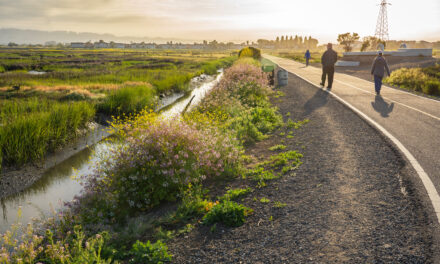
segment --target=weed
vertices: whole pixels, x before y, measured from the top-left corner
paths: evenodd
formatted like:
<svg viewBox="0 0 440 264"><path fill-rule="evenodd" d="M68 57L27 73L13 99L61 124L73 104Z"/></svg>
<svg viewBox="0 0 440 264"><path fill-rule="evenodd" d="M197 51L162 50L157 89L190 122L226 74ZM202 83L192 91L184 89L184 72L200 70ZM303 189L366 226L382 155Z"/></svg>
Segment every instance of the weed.
<svg viewBox="0 0 440 264"><path fill-rule="evenodd" d="M282 150L286 149L286 146L284 145L276 145L269 148L270 151L275 151Z"/></svg>
<svg viewBox="0 0 440 264"><path fill-rule="evenodd" d="M260 199L260 202L263 203L270 203L270 200L267 198L264 197Z"/></svg>
<svg viewBox="0 0 440 264"><path fill-rule="evenodd" d="M276 93L274 97L274 98L278 98L283 97L286 95L284 92L280 91L276 91Z"/></svg>
<svg viewBox="0 0 440 264"><path fill-rule="evenodd" d="M227 191L226 194L221 197L219 197L217 198L221 201L228 200L230 201L235 200L253 191L253 189L251 188L248 188L244 189L232 189Z"/></svg>
<svg viewBox="0 0 440 264"><path fill-rule="evenodd" d="M168 262L172 260L172 255L169 254L167 245L159 240L153 244L149 241L146 243L141 242L138 240L133 246L130 252L131 257L129 263L137 264L138 263L144 263L148 264L149 263L154 264L159 263Z"/></svg>
<svg viewBox="0 0 440 264"><path fill-rule="evenodd" d="M303 121L294 122L289 118L286 124L287 128L291 129L292 128L297 129L301 128L301 127L309 122L309 119L301 120Z"/></svg>
<svg viewBox="0 0 440 264"><path fill-rule="evenodd" d="M277 208L282 208L288 205L286 203L278 202L280 201L275 201L274 203L274 207Z"/></svg>
<svg viewBox="0 0 440 264"><path fill-rule="evenodd" d="M209 225L216 223L222 223L230 227L237 227L243 225L245 221L245 217L251 213L253 210L242 205L236 203L232 201L227 201L227 200L223 202L214 206L203 218L203 223Z"/></svg>

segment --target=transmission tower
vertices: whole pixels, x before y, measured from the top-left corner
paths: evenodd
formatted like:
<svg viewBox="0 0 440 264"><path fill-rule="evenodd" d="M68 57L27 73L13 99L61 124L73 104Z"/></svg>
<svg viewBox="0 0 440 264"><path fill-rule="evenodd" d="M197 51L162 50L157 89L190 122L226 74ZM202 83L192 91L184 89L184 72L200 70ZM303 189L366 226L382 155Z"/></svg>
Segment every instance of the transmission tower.
<svg viewBox="0 0 440 264"><path fill-rule="evenodd" d="M382 0L379 14L377 21L376 29L375 33L375 37L377 37L382 40L385 41L389 40L388 25L387 9L387 5L392 5L385 0Z"/></svg>

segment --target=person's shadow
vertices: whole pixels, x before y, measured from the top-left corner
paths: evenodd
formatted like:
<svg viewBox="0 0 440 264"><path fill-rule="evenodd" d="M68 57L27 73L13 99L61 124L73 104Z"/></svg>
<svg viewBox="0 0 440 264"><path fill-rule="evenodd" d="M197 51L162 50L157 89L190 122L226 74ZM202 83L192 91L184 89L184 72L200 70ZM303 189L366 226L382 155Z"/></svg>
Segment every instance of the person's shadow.
<svg viewBox="0 0 440 264"><path fill-rule="evenodd" d="M319 89L304 105L305 114L306 116L311 114L312 113L317 109L322 107L327 104L328 100L329 93L324 91L321 89Z"/></svg>
<svg viewBox="0 0 440 264"><path fill-rule="evenodd" d="M380 95L376 95L375 100L374 102L371 102L371 104L374 110L381 114L382 117L389 117L389 114L393 111L394 105L394 103L389 104L386 102L384 100Z"/></svg>

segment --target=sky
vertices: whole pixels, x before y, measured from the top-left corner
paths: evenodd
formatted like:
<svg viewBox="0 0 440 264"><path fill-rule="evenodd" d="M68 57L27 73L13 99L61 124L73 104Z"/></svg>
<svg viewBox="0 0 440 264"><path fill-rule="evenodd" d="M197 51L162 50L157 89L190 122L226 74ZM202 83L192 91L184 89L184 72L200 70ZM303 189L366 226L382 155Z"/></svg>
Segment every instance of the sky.
<svg viewBox="0 0 440 264"><path fill-rule="evenodd" d="M205 40L231 41L238 42L249 40L253 41L260 38L273 39L279 35L310 35L319 39L321 43L330 41L335 42L338 34L348 32L355 32L362 36L374 35L380 0L251 0L37 0L0 0L0 28L32 29L49 31L62 30L79 32L110 33L118 36L159 37L196 41ZM440 40L440 0L389 0L392 4L388 8L389 31L391 39L403 40L422 39L430 41Z"/></svg>

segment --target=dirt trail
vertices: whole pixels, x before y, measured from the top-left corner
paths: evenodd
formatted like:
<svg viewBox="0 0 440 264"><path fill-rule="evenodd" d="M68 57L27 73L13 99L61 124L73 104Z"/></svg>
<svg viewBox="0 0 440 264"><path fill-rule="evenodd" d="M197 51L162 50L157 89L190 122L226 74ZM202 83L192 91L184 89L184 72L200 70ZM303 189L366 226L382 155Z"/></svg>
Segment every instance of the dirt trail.
<svg viewBox="0 0 440 264"><path fill-rule="evenodd" d="M189 234L179 237L168 243L176 263L431 263L433 252L429 218L418 200L408 179L413 172L396 151L372 128L357 116L326 93L289 74L289 85L281 89L287 96L273 100L285 118L289 115L296 121L310 118L310 123L295 131L293 139L285 137L290 130L286 128L281 129L268 139L248 149L248 153L264 159L273 154L268 148L273 145L284 144L288 150L296 150L304 154L303 165L292 173L269 183L267 187L256 190L240 202L256 210L242 227L234 228L219 227L213 234L208 227L199 226ZM233 187L247 185L255 188L255 183L238 180L231 183ZM276 201L286 203L286 207L278 208L274 205ZM271 203L260 203L262 197L268 198Z"/></svg>

